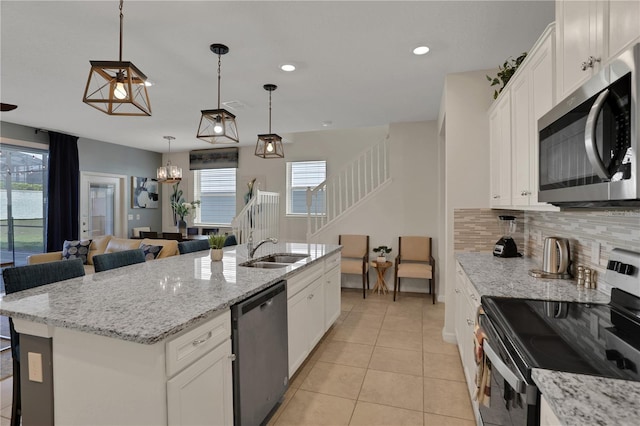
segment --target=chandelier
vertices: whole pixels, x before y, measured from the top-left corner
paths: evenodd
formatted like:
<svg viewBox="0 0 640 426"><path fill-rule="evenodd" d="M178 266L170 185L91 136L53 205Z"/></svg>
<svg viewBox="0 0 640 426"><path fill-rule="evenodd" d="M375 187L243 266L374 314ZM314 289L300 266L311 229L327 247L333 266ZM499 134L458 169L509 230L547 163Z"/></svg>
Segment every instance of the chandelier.
<svg viewBox="0 0 640 426"><path fill-rule="evenodd" d="M182 177L182 170L180 167L172 165L170 160L171 152L171 141L176 138L172 136L163 136L163 138L167 140L169 145L168 161L166 166L162 166L157 169L157 178L158 182L169 184L175 183L181 181Z"/></svg>

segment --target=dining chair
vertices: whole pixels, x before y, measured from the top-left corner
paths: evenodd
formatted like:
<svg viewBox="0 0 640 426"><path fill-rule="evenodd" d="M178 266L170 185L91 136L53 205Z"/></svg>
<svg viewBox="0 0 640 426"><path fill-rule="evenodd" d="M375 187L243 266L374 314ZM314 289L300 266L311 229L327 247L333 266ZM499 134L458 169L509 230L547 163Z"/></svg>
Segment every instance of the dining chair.
<svg viewBox="0 0 640 426"><path fill-rule="evenodd" d="M203 228L202 231L202 235L208 235L212 234L217 235L219 232L219 228Z"/></svg>
<svg viewBox="0 0 640 426"><path fill-rule="evenodd" d="M148 238L158 238L158 233L155 231L141 231L140 230L139 235L141 239Z"/></svg>
<svg viewBox="0 0 640 426"><path fill-rule="evenodd" d="M181 233L179 232L164 232L163 231L162 236L164 239L172 240L181 241L183 240L183 237Z"/></svg>
<svg viewBox="0 0 640 426"><path fill-rule="evenodd" d="M238 244L237 241L236 236L233 234L227 236L223 245L223 247L234 246Z"/></svg>
<svg viewBox="0 0 640 426"><path fill-rule="evenodd" d="M432 295L434 305L436 301L434 272L435 268L435 261L432 255L432 241L430 237L416 236L400 236L398 244L398 254L395 261L394 294L393 300L396 301L396 292L400 292L400 278L410 278L425 279L429 280L429 291Z"/></svg>
<svg viewBox="0 0 640 426"><path fill-rule="evenodd" d="M193 252L206 250L210 249L208 240L193 240L181 242L178 243L178 249L180 254L192 253Z"/></svg>
<svg viewBox="0 0 640 426"><path fill-rule="evenodd" d="M339 235L339 243L342 247L341 274L353 274L362 276L363 298L366 298L366 292L369 288L369 235Z"/></svg>
<svg viewBox="0 0 640 426"><path fill-rule="evenodd" d="M188 236L193 235L199 235L199 228L195 227L187 227L187 234Z"/></svg>
<svg viewBox="0 0 640 426"><path fill-rule="evenodd" d="M84 276L85 272L82 260L78 258L17 267L3 269L2 274L7 295L17 292L73 278ZM20 335L15 330L12 318L9 318L9 322L13 371L13 395L10 426L19 426L21 422L22 412L20 361ZM27 357L24 353L23 359Z"/></svg>
<svg viewBox="0 0 640 426"><path fill-rule="evenodd" d="M121 267L145 262L145 256L142 249L134 249L102 254L98 255L94 255L93 260L95 271L97 273Z"/></svg>
<svg viewBox="0 0 640 426"><path fill-rule="evenodd" d="M133 238L142 238L140 234L140 232L149 232L151 231L150 227L133 227L132 230Z"/></svg>

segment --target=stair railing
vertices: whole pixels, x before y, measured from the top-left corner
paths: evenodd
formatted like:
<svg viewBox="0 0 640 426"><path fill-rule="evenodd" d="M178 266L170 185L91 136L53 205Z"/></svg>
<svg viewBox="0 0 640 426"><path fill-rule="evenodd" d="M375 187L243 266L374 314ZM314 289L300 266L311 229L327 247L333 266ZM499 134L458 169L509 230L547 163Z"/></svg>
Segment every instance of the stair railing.
<svg viewBox="0 0 640 426"><path fill-rule="evenodd" d="M279 226L280 216L279 205L280 193L262 191L258 189L256 193L232 221L232 227L239 244L246 243L251 231L255 242L269 237L274 237L279 238Z"/></svg>

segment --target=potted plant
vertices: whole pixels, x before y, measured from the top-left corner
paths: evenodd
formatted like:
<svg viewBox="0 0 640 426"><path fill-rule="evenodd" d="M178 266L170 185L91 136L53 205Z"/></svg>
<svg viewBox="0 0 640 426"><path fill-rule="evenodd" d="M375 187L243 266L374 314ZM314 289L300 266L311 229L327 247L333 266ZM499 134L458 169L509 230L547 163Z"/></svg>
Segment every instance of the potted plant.
<svg viewBox="0 0 640 426"><path fill-rule="evenodd" d="M518 68L527 56L527 52L523 52L518 58L514 59L511 58L505 61L503 65L498 67L499 69L497 76L493 78L487 75L486 77L489 82L491 82L490 86L493 86L502 84L502 87L494 91L493 99L496 99L503 89L507 84Z"/></svg>
<svg viewBox="0 0 640 426"><path fill-rule="evenodd" d="M218 261L222 260L223 254L223 248L226 237L225 235L209 235L208 240L210 248L210 256L212 261Z"/></svg>
<svg viewBox="0 0 640 426"><path fill-rule="evenodd" d="M372 251L378 255L376 262L381 263L385 263L386 261L386 254L388 254L393 250L389 247L385 246L379 246L375 248Z"/></svg>

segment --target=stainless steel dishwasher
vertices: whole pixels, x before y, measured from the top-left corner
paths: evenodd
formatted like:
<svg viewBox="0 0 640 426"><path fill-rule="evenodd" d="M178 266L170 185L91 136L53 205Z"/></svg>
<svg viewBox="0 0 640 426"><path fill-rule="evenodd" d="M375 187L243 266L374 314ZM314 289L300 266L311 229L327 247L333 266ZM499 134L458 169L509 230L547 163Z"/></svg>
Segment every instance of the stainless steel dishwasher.
<svg viewBox="0 0 640 426"><path fill-rule="evenodd" d="M238 426L260 425L267 421L280 404L288 385L288 336L287 313L286 282L282 281L231 307L232 323L232 345L235 358L233 365L233 382L234 424Z"/></svg>

